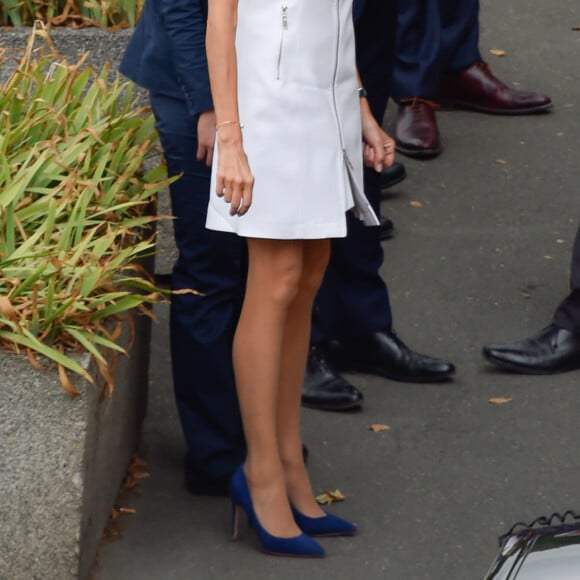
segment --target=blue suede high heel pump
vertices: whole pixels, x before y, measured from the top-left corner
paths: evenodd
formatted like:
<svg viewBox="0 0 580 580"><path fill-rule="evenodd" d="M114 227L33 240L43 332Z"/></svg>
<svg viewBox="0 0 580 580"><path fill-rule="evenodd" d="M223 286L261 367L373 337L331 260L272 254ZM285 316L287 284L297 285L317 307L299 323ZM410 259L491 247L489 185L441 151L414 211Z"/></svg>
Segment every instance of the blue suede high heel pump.
<svg viewBox="0 0 580 580"><path fill-rule="evenodd" d="M292 511L295 521L302 531L310 536L350 536L355 535L357 531L357 527L353 524L337 516L330 514L318 517L310 517L303 514L292 506Z"/></svg>
<svg viewBox="0 0 580 580"><path fill-rule="evenodd" d="M242 465L235 472L230 483L230 489L232 500L232 538L236 540L238 531L239 507L245 511L251 524L256 531L262 548L266 553L283 556L322 557L326 554L319 544L304 533L290 538L282 538L271 535L262 527L255 514L245 474Z"/></svg>

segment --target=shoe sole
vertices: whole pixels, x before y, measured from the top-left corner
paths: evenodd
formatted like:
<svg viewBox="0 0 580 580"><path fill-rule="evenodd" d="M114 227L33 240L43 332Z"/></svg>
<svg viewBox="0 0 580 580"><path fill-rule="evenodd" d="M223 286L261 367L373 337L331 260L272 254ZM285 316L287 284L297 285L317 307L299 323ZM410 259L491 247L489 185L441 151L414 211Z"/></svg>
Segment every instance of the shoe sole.
<svg viewBox="0 0 580 580"><path fill-rule="evenodd" d="M513 116L535 114L549 112L552 108L552 104L522 109L496 109L475 105L465 102L452 102L439 101L441 107L447 110L453 110L455 109L472 111L495 115Z"/></svg>
<svg viewBox="0 0 580 580"><path fill-rule="evenodd" d="M504 370L507 370L518 374L539 375L546 375L557 374L574 371L579 369L580 365L574 365L565 367L557 370L532 368L514 363L507 362L496 358L490 355L484 354L485 359L492 364Z"/></svg>
<svg viewBox="0 0 580 580"><path fill-rule="evenodd" d="M318 559L325 558L327 554L296 554L281 552L275 552L262 549L263 554L272 556L281 557L301 559Z"/></svg>
<svg viewBox="0 0 580 580"><path fill-rule="evenodd" d="M422 383L426 384L431 383L441 383L453 380L455 373L447 374L440 377L425 378L423 377L412 378L410 377L386 373L381 369L373 367L358 367L354 366L347 369L341 368L341 372L354 372L364 374L369 374L379 376L398 382L419 384Z"/></svg>
<svg viewBox="0 0 580 580"><path fill-rule="evenodd" d="M316 534L312 533L308 534L310 537L319 538L342 537L351 537L357 535L357 531L350 533L344 532L340 533L322 533Z"/></svg>
<svg viewBox="0 0 580 580"><path fill-rule="evenodd" d="M424 160L431 159L438 156L442 153L442 148L428 149L419 150L417 149L409 149L399 144L396 144L395 148L397 152L398 152L408 157L420 160Z"/></svg>
<svg viewBox="0 0 580 580"><path fill-rule="evenodd" d="M359 409L362 407L362 401L354 403L346 403L343 405L336 405L330 406L313 404L305 402L301 402L301 406L306 408L324 411L334 411L338 412Z"/></svg>

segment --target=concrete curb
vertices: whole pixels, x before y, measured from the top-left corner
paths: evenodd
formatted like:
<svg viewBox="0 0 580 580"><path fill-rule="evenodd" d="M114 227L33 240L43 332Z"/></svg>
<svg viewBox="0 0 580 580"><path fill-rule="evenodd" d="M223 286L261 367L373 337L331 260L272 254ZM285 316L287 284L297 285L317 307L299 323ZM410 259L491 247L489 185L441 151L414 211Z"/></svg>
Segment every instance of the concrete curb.
<svg viewBox="0 0 580 580"><path fill-rule="evenodd" d="M70 580L86 577L131 457L137 445L146 408L151 319L143 315L133 315L135 326L133 334L127 323L119 343L130 348L130 356L118 358L115 371L115 390L112 397L98 403L100 386L92 386L85 380L71 377L81 396L73 400L62 390L56 371L44 371L33 368L26 357L4 353L0 354L0 511L0 578L7 580L42 578L46 580ZM89 355L82 355L79 360L85 368L89 368ZM132 333L135 341L129 345Z"/></svg>
<svg viewBox="0 0 580 580"><path fill-rule="evenodd" d="M0 513L0 580L40 579L69 580L86 577L93 562L96 550L131 457L136 448L146 407L151 325L150 318L135 315L134 343L130 345L129 325L118 343L130 350L130 357L119 357L115 371L115 391L111 399L98 403L99 388L75 377L73 382L82 396L73 400L63 392L56 371L40 371L33 368L25 357L0 352ZM114 73L132 31L112 33L96 29L59 29L49 32L57 50L74 64L83 52L90 52L86 63L99 68L108 61ZM0 37L0 51L10 58L0 68L0 86L9 77L27 43L31 29L4 29ZM170 225L163 225L160 232L161 246L168 245L167 256L172 255ZM161 202L160 212L167 213L167 195ZM89 356L80 357L85 369L89 364ZM162 258L161 272L168 271Z"/></svg>

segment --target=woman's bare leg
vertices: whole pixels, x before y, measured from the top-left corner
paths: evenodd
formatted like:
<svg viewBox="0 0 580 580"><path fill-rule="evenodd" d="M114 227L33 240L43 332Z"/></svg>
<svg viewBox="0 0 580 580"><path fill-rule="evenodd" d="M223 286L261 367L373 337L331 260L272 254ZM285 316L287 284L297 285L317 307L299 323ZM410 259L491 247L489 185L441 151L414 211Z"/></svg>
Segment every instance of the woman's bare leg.
<svg viewBox="0 0 580 580"><path fill-rule="evenodd" d="M277 415L278 442L289 498L293 506L306 515L313 517L320 516L324 513L315 501L309 478L303 460L300 421L301 394L310 338L312 309L314 299L322 281L330 254L330 240L309 240L304 242L303 265L298 291L288 310L281 352Z"/></svg>
<svg viewBox="0 0 580 580"><path fill-rule="evenodd" d="M282 537L292 537L300 533L290 511L284 471L280 456L277 425L277 411L281 355L288 310L298 292L302 269L303 242L294 240L248 239L249 265L246 293L233 345L233 356L237 388L247 447L246 473L256 514L262 526L271 534Z"/></svg>

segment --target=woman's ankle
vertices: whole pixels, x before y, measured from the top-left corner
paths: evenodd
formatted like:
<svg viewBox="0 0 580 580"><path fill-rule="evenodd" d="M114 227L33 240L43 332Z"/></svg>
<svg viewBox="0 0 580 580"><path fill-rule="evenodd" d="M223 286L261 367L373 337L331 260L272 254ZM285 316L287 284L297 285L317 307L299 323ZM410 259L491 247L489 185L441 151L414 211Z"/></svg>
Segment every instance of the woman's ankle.
<svg viewBox="0 0 580 580"><path fill-rule="evenodd" d="M296 466L294 470L290 469L285 472L287 492L291 505L305 515L312 517L320 516L324 513L317 503L314 496L311 483L308 474L304 465Z"/></svg>

